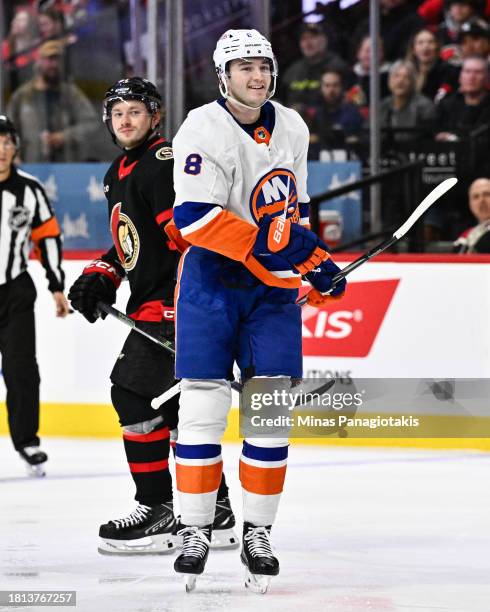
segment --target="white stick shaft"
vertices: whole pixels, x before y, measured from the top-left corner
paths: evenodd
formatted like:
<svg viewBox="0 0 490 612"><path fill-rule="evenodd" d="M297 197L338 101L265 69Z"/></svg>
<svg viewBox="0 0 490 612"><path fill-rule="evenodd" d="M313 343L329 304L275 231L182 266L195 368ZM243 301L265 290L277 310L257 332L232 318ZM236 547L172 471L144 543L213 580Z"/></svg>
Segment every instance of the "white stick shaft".
<svg viewBox="0 0 490 612"><path fill-rule="evenodd" d="M152 399L151 402L151 407L156 410L163 404L176 395L180 390L180 383L177 383L169 389L159 396Z"/></svg>
<svg viewBox="0 0 490 612"><path fill-rule="evenodd" d="M289 203L289 198L290 180L290 176L288 173L286 189L285 204L283 214L284 221L287 217L287 211Z"/></svg>
<svg viewBox="0 0 490 612"><path fill-rule="evenodd" d="M424 199L417 207L410 216L399 229L394 232L393 236L399 239L405 235L414 224L426 211L434 203L448 191L459 181L454 177L445 180L435 187Z"/></svg>

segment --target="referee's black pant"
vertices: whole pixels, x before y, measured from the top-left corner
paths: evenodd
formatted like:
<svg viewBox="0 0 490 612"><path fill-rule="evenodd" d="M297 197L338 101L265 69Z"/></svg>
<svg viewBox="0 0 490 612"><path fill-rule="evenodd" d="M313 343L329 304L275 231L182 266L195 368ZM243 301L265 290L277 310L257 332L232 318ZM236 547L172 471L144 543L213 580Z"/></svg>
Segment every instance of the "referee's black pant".
<svg viewBox="0 0 490 612"><path fill-rule="evenodd" d="M39 426L39 385L40 381L35 352L35 332L34 305L36 297L36 289L29 274L24 272L13 280L0 285L0 352L2 356L2 370L7 391L6 400L10 432L13 443L16 450L29 446L40 445L37 433Z"/></svg>

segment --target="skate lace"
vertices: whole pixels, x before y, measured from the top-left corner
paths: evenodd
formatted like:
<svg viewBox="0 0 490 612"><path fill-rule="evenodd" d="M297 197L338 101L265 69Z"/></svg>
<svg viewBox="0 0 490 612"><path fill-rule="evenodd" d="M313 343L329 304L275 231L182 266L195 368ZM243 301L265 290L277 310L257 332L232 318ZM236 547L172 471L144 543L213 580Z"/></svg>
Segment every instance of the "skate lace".
<svg viewBox="0 0 490 612"><path fill-rule="evenodd" d="M185 537L184 538L182 550L182 555L187 556L195 556L201 558L203 558L210 546L210 542L202 530L195 526L188 526L178 531L177 535Z"/></svg>
<svg viewBox="0 0 490 612"><path fill-rule="evenodd" d="M116 528L122 528L132 526L137 524L146 518L148 513L151 509L151 507L141 504L139 504L135 510L126 517L112 521L111 522L115 524Z"/></svg>
<svg viewBox="0 0 490 612"><path fill-rule="evenodd" d="M246 535L245 533L244 539L247 543L250 554L254 557L273 557L272 549L269 536L269 533L265 526L251 527Z"/></svg>

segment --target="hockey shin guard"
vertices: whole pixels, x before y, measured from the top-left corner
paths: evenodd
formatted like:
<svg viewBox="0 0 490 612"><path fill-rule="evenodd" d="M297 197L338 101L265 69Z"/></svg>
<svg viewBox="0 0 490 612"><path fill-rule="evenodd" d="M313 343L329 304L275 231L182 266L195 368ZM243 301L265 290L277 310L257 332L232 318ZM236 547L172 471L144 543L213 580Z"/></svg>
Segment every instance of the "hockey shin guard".
<svg viewBox="0 0 490 612"><path fill-rule="evenodd" d="M279 439L252 439L244 441L239 470L240 479L243 491L243 499L244 521L257 526L269 526L274 522L278 507L285 479L288 451L287 440Z"/></svg>

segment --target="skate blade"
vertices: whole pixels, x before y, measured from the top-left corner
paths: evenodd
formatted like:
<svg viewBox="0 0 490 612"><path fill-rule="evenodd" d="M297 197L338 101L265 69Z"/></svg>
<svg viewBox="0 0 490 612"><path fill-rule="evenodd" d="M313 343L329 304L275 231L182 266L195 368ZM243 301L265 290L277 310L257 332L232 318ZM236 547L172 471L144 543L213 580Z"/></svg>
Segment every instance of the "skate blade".
<svg viewBox="0 0 490 612"><path fill-rule="evenodd" d="M192 592L195 588L196 587L197 575L193 574L186 574L184 575L185 585L185 589L187 593L188 593Z"/></svg>
<svg viewBox="0 0 490 612"><path fill-rule="evenodd" d="M246 568L245 577L245 587L249 589L254 593L263 594L267 593L271 580L272 576L268 575L253 574Z"/></svg>
<svg viewBox="0 0 490 612"><path fill-rule="evenodd" d="M32 477L33 478L42 478L46 476L46 472L44 468L42 462L41 464L37 464L33 465L27 464L26 468L28 476Z"/></svg>
<svg viewBox="0 0 490 612"><path fill-rule="evenodd" d="M171 534L163 534L149 537L141 538L134 540L120 540L99 538L98 553L105 555L118 555L122 556L143 555L160 555L173 554L175 547Z"/></svg>
<svg viewBox="0 0 490 612"><path fill-rule="evenodd" d="M234 530L231 527L230 529L216 530L212 532L211 543L211 549L218 550L229 550L238 548L240 544L239 540Z"/></svg>

